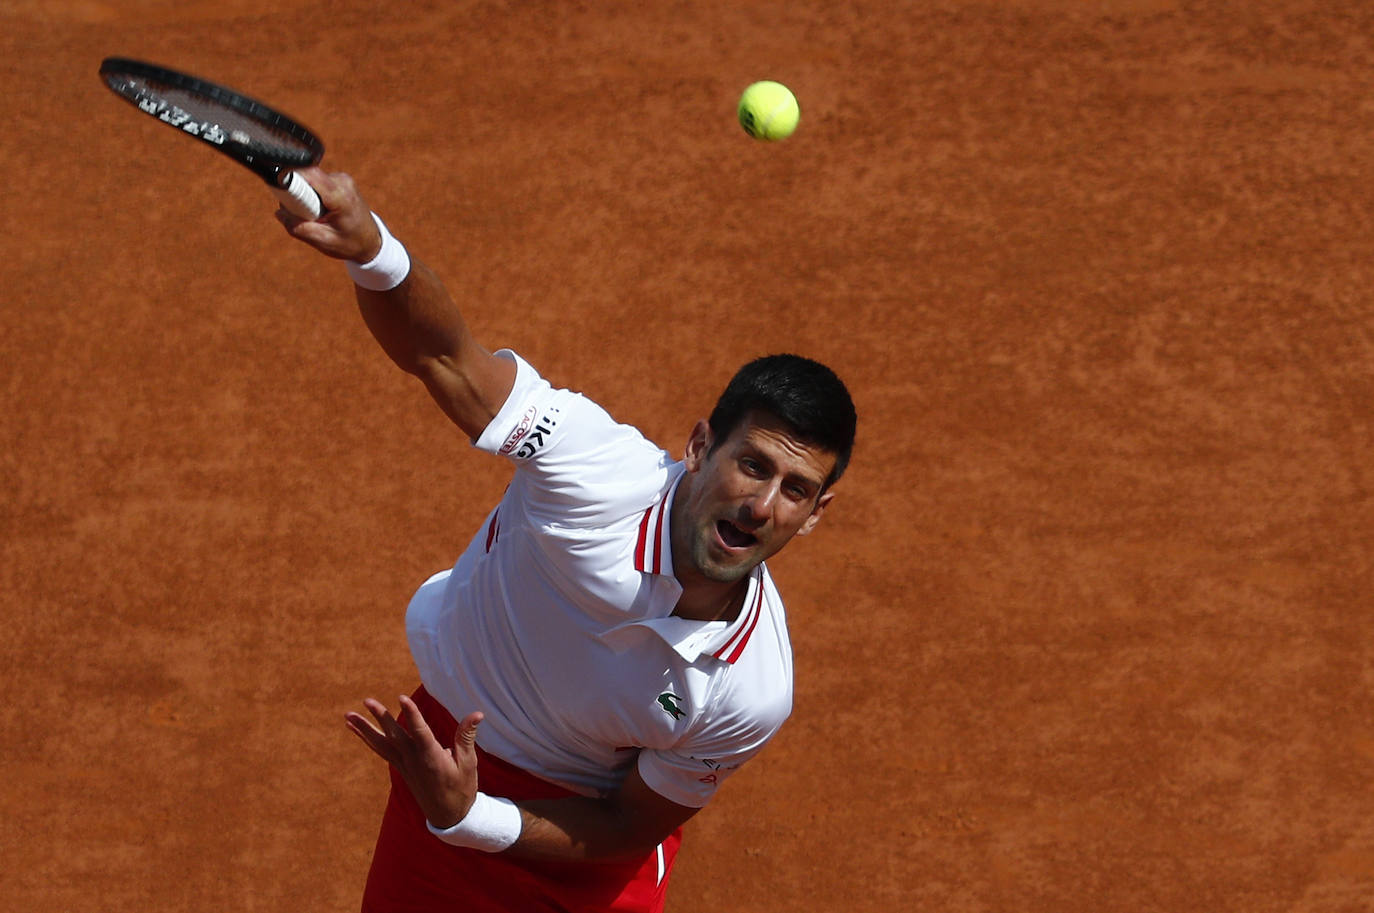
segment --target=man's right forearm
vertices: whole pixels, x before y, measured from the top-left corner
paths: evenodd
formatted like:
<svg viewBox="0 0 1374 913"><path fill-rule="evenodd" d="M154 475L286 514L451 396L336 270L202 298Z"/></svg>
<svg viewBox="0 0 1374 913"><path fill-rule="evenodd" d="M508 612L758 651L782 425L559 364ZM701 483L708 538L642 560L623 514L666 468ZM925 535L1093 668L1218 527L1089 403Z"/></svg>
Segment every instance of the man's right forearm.
<svg viewBox="0 0 1374 913"><path fill-rule="evenodd" d="M356 299L363 319L382 349L404 371L419 377L424 373L427 362L437 359L461 360L464 351L474 343L461 313L438 278L424 263L412 258L410 272L400 285L388 291L374 291L355 285Z"/></svg>
<svg viewBox="0 0 1374 913"><path fill-rule="evenodd" d="M420 378L443 411L470 436L476 439L503 404L513 384L516 369L511 361L494 356L475 342L455 302L436 275L420 261L414 259L371 212L350 177L310 168L300 171L320 195L327 214L316 221L303 220L279 209L278 217L291 235L331 257L348 262L362 316L383 350L403 370Z"/></svg>
<svg viewBox="0 0 1374 913"><path fill-rule="evenodd" d="M398 367L422 380L439 407L472 438L476 438L499 410L509 392L514 376L514 364L494 357L475 341L460 311L437 276L425 264L412 258L410 274L400 285L390 291L378 292L355 286L358 305L364 321L381 347Z"/></svg>

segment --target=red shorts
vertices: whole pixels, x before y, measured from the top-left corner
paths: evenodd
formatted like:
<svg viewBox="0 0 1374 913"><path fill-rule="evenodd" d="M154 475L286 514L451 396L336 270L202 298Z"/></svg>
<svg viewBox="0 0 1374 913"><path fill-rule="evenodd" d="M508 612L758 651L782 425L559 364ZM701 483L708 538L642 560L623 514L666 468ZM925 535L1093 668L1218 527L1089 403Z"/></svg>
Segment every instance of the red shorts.
<svg viewBox="0 0 1374 913"><path fill-rule="evenodd" d="M363 913L414 913L418 911L445 911L449 913L553 913L662 913L669 877L681 837L680 828L642 861L599 863L527 860L451 846L429 833L423 814L399 775L391 769L391 788L363 897ZM518 800L569 797L573 793L533 776L479 750L479 786L486 794ZM413 696L425 719L441 743L450 748L458 723L421 687Z"/></svg>

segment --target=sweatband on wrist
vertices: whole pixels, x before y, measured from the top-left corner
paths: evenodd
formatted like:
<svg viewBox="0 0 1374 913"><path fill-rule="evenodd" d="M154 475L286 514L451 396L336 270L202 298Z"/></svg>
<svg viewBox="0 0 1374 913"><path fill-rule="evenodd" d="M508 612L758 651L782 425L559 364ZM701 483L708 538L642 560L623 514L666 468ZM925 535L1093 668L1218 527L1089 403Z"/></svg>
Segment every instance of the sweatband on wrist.
<svg viewBox="0 0 1374 913"><path fill-rule="evenodd" d="M382 244L377 256L363 265L350 260L347 264L348 272L356 285L374 291L387 291L401 284L409 273L411 264L408 253L402 244L393 237L379 217L373 212L372 217L381 235Z"/></svg>
<svg viewBox="0 0 1374 913"><path fill-rule="evenodd" d="M489 796L479 791L471 808L463 819L449 828L441 829L435 827L427 821L426 826L430 832L446 843L493 853L507 849L519 838L522 827L521 813L518 807L510 799Z"/></svg>

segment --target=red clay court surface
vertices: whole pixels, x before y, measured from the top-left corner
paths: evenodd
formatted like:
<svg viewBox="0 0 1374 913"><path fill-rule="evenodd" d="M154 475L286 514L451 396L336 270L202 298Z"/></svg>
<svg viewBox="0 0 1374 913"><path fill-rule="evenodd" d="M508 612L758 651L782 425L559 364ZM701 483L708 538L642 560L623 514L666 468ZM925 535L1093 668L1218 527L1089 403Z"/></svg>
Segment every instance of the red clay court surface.
<svg viewBox="0 0 1374 913"><path fill-rule="evenodd" d="M342 727L343 711L414 687L401 613L415 585L452 562L507 479L505 466L471 452L415 383L386 362L355 314L344 271L285 239L270 197L245 171L127 109L95 77L103 56L146 57L268 98L324 134L327 166L353 173L396 233L446 278L486 343L516 347L556 382L583 390L676 452L736 365L764 351L795 350L832 363L850 382L861 410L860 447L830 515L774 567L790 606L798 676L795 715L773 746L690 825L669 910L1327 913L1374 910L1374 502L1374 209L1374 7L1360 3L1107 1L593 4L10 0L0 5L5 108L0 501L0 685L0 907L28 912L355 910L385 793L386 771ZM774 147L749 141L732 120L738 91L761 77L789 83L804 108L797 135Z"/></svg>

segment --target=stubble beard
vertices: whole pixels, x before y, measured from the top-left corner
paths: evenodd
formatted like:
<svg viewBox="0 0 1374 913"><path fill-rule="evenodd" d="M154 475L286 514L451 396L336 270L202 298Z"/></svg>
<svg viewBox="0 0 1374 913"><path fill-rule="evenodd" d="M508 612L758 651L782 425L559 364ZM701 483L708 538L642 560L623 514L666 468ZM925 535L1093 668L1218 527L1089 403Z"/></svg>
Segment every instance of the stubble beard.
<svg viewBox="0 0 1374 913"><path fill-rule="evenodd" d="M714 523L697 529L697 534L693 537L691 551L694 566L701 575L712 582L727 584L735 583L749 575L760 562L748 560L738 564L722 564L714 560L711 553L711 544L714 537Z"/></svg>

